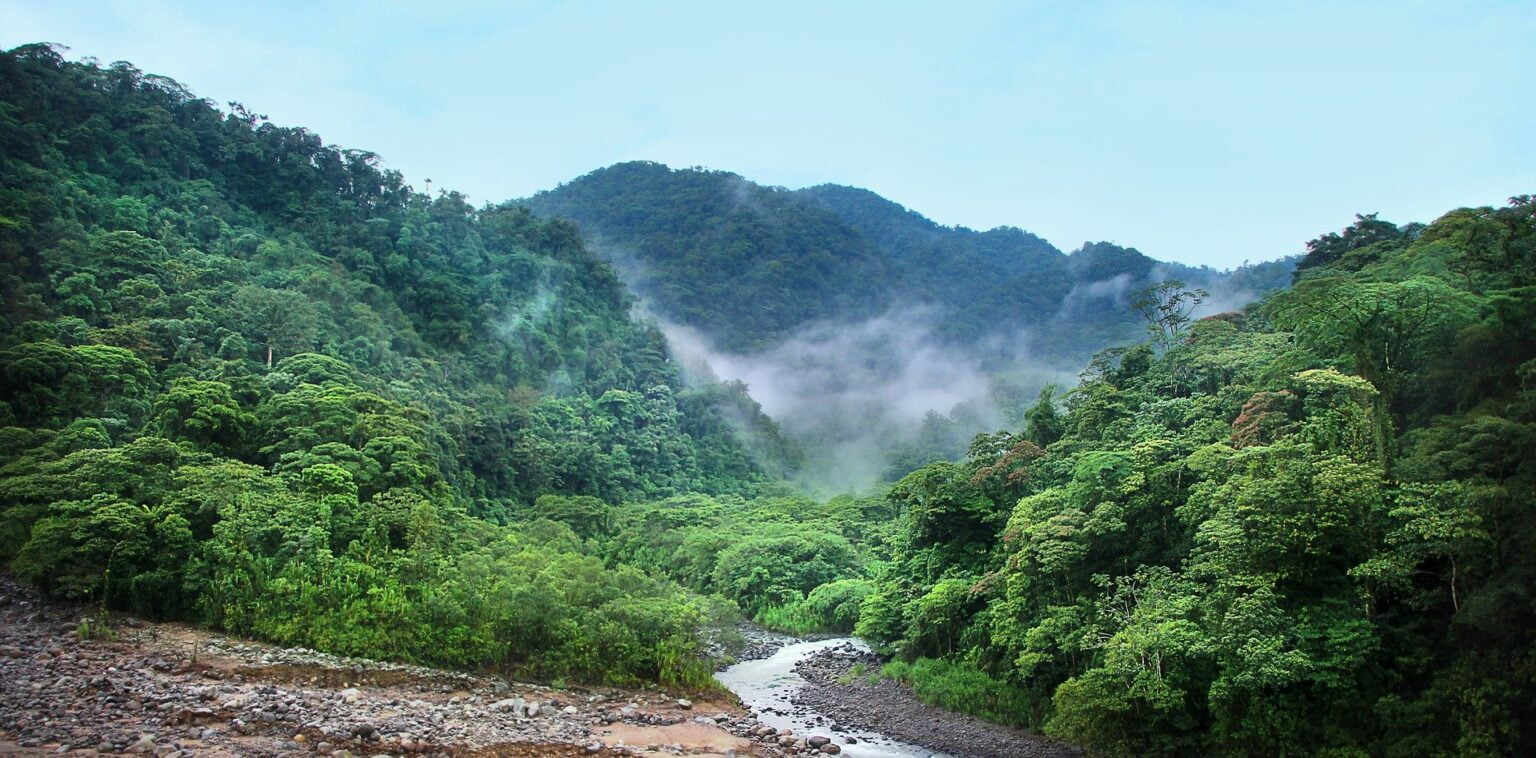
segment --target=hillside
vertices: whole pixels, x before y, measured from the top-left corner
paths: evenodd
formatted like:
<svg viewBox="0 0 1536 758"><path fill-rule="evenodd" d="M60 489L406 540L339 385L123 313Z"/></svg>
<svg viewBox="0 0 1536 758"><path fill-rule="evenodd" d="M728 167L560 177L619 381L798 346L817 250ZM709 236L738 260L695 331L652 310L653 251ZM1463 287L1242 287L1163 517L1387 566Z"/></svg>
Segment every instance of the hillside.
<svg viewBox="0 0 1536 758"><path fill-rule="evenodd" d="M223 113L173 81L128 66L67 62L49 45L28 45L0 54L0 505L0 558L14 574L55 594L162 617L202 621L233 632L346 653L617 680L681 676L702 663L679 657L724 610L673 585L615 569L585 552L569 526L539 517L604 519L609 504L689 493L755 494L771 480L738 440L741 431L773 450L776 430L736 385L683 385L660 332L630 318L632 300L608 264L587 250L569 223L542 221L516 206L472 208L457 193L421 194L367 152L332 147L302 128L278 126L239 106ZM632 646L632 659L596 663L573 652L596 643ZM664 620L644 628L614 620L652 609Z"/></svg>
<svg viewBox="0 0 1536 758"><path fill-rule="evenodd" d="M1134 306L1137 292L1161 280L1177 279L1210 292L1201 314L1235 308L1289 283L1292 261L1276 261L1224 273L1156 261L1133 249L1100 241L1066 255L1035 235L1010 227L982 232L942 226L867 190L830 184L794 191L757 185L735 174L632 161L601 169L523 201L541 216L573 219L595 250L613 262L642 299L693 376L738 380L806 453L797 481L824 492L856 490L896 478L924 463L961 457L975 434L1019 424L1018 410L1049 384L1068 386L1095 351L1141 338L1147 325Z"/></svg>
<svg viewBox="0 0 1536 758"><path fill-rule="evenodd" d="M1525 755L1535 749L1536 621L1529 589L1536 572L1531 496L1536 483L1536 203L1521 195L1502 208L1457 208L1429 224L1394 225L1370 216L1312 241L1295 285L1241 311L1169 326L1168 338L1100 353L1061 409L1047 399L1028 410L1024 431L977 438L967 461L930 464L901 479L886 495L900 519L889 559L859 613L857 633L887 646L899 659L883 670L929 702L1017 724L1113 755Z"/></svg>
<svg viewBox="0 0 1536 758"><path fill-rule="evenodd" d="M1306 258L1218 274L1163 265L1132 249L1096 242L1066 255L1021 231L945 229L860 189L766 189L722 173L623 163L533 200L581 197L629 237L541 217L520 202L473 208L455 193L419 194L377 159L231 105L227 112L131 65L66 61L48 44L0 52L0 667L25 686L1 691L0 748L287 751L342 747L528 753L640 752L605 742L706 734L704 743L807 755L837 753L860 728L922 739L919 723L979 755L999 744L1120 755L1533 755L1536 744L1536 201L1529 194L1403 226L1369 215L1305 243ZM715 670L749 647L741 620L796 634L856 634L877 652L831 643L794 666L815 678L801 713L838 744L777 733L778 705L705 724L683 714L720 690ZM820 499L789 483L799 452L788 434L807 442L804 468L860 489ZM955 730L937 706L1011 727ZM1033 306L1011 300L1009 281L1041 297ZM503 723L520 698L528 722Z"/></svg>
<svg viewBox="0 0 1536 758"><path fill-rule="evenodd" d="M937 310L935 332L947 343L972 347L1029 333L1026 350L1036 356L1082 360L1103 346L1135 336L1141 325L1125 294L1158 279L1175 278L1224 294L1238 281L1243 289L1226 300L1248 300L1288 283L1289 263L1265 264L1233 274L1155 261L1137 251L1105 243L1088 244L1069 256L1030 233L1008 226L982 232L939 224L865 189L827 184L794 191L761 186L729 172L670 168L656 163L630 162L598 170L524 201L539 215L573 219L600 253L613 260L660 316L703 332L723 351L748 354L766 351L816 322L854 323L892 310L926 306ZM1004 363L1018 354L997 355Z"/></svg>

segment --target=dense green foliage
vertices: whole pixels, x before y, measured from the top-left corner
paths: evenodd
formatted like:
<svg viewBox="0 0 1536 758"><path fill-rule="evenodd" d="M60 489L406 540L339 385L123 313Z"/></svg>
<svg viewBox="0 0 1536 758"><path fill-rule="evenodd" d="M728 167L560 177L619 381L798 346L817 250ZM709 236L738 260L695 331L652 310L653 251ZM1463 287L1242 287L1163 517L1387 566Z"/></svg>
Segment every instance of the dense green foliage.
<svg viewBox="0 0 1536 758"><path fill-rule="evenodd" d="M1239 313L1193 322L1155 321L1152 343L1101 353L1067 397L1064 415L1035 410L1023 434L979 438L967 462L930 465L906 477L890 491L902 523L857 624L859 633L896 649L901 660L888 671L933 702L1036 728L1112 754L1526 755L1536 751L1536 549L1536 287L1536 202L1521 196L1505 208L1457 209L1427 226L1395 227L1363 216L1352 230L1319 239L1294 288ZM1182 290L1148 290L1148 314L1178 313Z"/></svg>
<svg viewBox="0 0 1536 758"><path fill-rule="evenodd" d="M867 190L830 184L794 191L760 186L731 173L631 161L602 169L526 200L540 214L571 218L598 241L595 247L632 274L633 283L666 317L702 330L726 350L751 353L767 347L814 321L854 322L897 306L927 305L938 309L937 336L949 343L987 351L992 359L1006 364L1022 330L1031 332L1029 349L1037 355L1085 358L1099 347L1134 336L1137 321L1123 295L1139 283L1170 277L1257 295L1287 284L1290 262L1262 264L1227 274L1154 261L1137 251L1105 243L1089 244L1069 256L1032 234L1007 226L984 232L941 226Z"/></svg>
<svg viewBox="0 0 1536 758"><path fill-rule="evenodd" d="M693 495L650 504L625 505L615 512L612 538L605 541L603 550L616 562L670 578L696 591L725 596L748 614L773 627L795 631L851 631L861 603L872 587L863 578L873 550L882 549L883 535L893 515L884 499L841 496L822 503L800 496L765 497L750 501L732 497L716 498Z"/></svg>
<svg viewBox="0 0 1536 758"><path fill-rule="evenodd" d="M1193 286L1272 290L1291 273L1282 263L1227 274L1166 268L1132 250L1095 243L1067 257L1022 231L945 229L867 192L832 186L786 193L724 174L624 163L532 200L541 211L569 211L649 268L641 285L675 316L713 330L732 349L757 350L810 320L877 314L893 296L944 304L943 338L981 346L993 324L1081 329L1077 346L1113 338L1144 315L1150 340L1100 352L1068 393L1053 387L1002 410L1019 429L975 436L964 459L923 465L880 494L813 501L771 481L797 455L738 383L685 388L658 331L629 317L632 304L611 265L584 248L574 226L513 205L471 208L455 193L417 194L367 153L342 150L233 106L228 114L126 64L68 63L46 45L0 53L0 559L9 571L52 594L332 651L547 677L698 687L710 681L707 657L738 613L790 631L855 631L898 654L885 671L930 702L1036 728L1111 754L1536 754L1536 202L1456 210L1427 225L1395 226L1370 216L1312 242L1291 287L1241 311L1192 321ZM932 413L922 429L929 450L954 446L965 425Z"/></svg>
<svg viewBox="0 0 1536 758"><path fill-rule="evenodd" d="M520 206L472 208L453 192L421 195L365 152L329 147L304 129L278 127L238 106L224 113L170 81L130 67L65 62L49 45L30 45L0 54L0 542L0 562L51 592L164 617L194 619L264 638L352 653L616 680L699 678L697 645L728 606L603 560L583 540L602 526L543 496L580 497L595 503L658 498L686 492L752 493L768 480L736 432L775 443L776 431L738 384L684 389L659 332L630 318L631 300L608 264L585 250L571 224L539 220Z"/></svg>

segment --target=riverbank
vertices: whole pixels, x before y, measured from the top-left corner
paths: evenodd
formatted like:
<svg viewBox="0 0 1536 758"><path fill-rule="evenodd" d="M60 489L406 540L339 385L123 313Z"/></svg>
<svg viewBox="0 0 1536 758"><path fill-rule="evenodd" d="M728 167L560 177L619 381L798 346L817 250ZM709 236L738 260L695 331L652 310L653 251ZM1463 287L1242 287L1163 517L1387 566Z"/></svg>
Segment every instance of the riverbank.
<svg viewBox="0 0 1536 758"><path fill-rule="evenodd" d="M718 670L723 670L732 664L769 658L785 647L799 643L839 638L843 635L832 633L824 633L796 636L768 629L751 622L746 622L736 627L744 642L732 661L722 663Z"/></svg>
<svg viewBox="0 0 1536 758"><path fill-rule="evenodd" d="M677 693L602 687L551 687L449 671L336 656L245 641L178 624L152 623L120 616L85 639L80 632L90 609L44 599L28 588L0 578L0 754L129 753L160 757L317 755L557 756L780 755L778 748L753 740L764 726L727 697L681 699Z"/></svg>
<svg viewBox="0 0 1536 758"><path fill-rule="evenodd" d="M1082 751L1027 731L995 724L967 715L947 711L922 703L909 688L891 680L867 675L880 671L881 658L848 642L821 649L801 660L793 670L808 683L790 697L796 707L824 715L837 731L855 729L877 732L904 742L947 753L980 758L1066 758L1084 755Z"/></svg>

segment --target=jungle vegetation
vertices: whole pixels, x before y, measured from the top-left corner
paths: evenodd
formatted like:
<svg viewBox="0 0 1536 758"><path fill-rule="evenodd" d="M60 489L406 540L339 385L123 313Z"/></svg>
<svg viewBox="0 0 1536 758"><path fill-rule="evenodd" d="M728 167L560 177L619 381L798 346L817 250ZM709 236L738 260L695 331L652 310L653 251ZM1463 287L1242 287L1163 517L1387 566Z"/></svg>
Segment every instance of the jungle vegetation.
<svg viewBox="0 0 1536 758"><path fill-rule="evenodd" d="M46 44L0 53L0 558L9 573L53 595L291 645L539 678L707 687L714 653L740 617L795 631L855 631L895 656L885 672L935 704L1041 730L1106 754L1524 755L1536 750L1536 200L1517 195L1504 207L1458 208L1427 224L1396 225L1369 215L1312 241L1298 264L1255 270L1269 296L1237 310L1195 319L1208 278L1160 276L1125 249L1091 246L1060 261L1024 233L933 229L849 188L742 192L752 202L810 207L778 253L801 269L764 268L763 292L790 293L803 314L753 321L775 301L702 304L689 318L742 325L731 339L749 347L818 314L864 306L860 277L940 276L935 291L969 292L965 245L996 242L1059 291L1054 259L1080 282L1147 266L1123 312L1147 331L1093 356L1075 387L1050 387L1012 410L1013 427L974 437L965 456L926 465L874 491L816 500L781 483L798 454L739 384L685 384L655 326L632 316L633 297L572 222L541 218L519 203L472 207L454 192L418 193L369 153L332 147L302 128L277 126L238 104L218 109L173 81L118 64L68 61ZM698 300L722 251L702 237L669 263L670 283ZM1061 304L992 294L974 299L988 321ZM622 169L673 181L648 163ZM953 324L955 340L969 339L963 312Z"/></svg>

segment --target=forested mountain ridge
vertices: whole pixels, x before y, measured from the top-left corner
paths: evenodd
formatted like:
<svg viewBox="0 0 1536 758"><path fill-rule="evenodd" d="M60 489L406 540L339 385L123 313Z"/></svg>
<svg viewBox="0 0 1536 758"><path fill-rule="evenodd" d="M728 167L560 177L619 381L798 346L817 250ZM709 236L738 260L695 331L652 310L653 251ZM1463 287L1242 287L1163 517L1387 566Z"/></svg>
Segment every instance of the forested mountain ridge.
<svg viewBox="0 0 1536 758"><path fill-rule="evenodd" d="M598 250L632 271L631 280L662 316L705 332L724 350L749 353L766 349L816 321L854 322L899 307L936 306L940 311L936 332L944 339L964 346L1029 329L1032 352L1043 355L1084 357L1094 349L1135 334L1136 317L1121 295L1156 278L1177 278L1212 289L1224 288L1226 275L1212 270L1160 263L1136 251L1105 243L1090 244L1069 256L1029 232L1005 227L983 232L943 226L865 189L826 184L794 191L761 186L729 172L670 168L652 162L629 162L600 169L524 201L541 215L571 218L595 241ZM1243 276L1247 298L1286 284L1289 262L1262 264ZM1070 327L1061 326L1063 309L1070 309Z"/></svg>
<svg viewBox="0 0 1536 758"><path fill-rule="evenodd" d="M330 147L305 129L278 126L237 105L223 112L170 80L128 66L69 62L41 43L0 53L0 561L51 592L166 617L200 619L232 631L341 651L463 665L525 666L595 678L674 677L698 663L687 655L714 606L669 584L603 566L564 525L536 517L579 513L602 520L608 504L691 492L753 493L769 481L736 432L773 441L776 429L735 386L684 387L659 332L630 318L631 300L609 264L587 251L570 223L540 220L519 206L472 208L456 193L417 193L367 152ZM596 643L636 649L630 659L596 662L571 656ZM659 616L646 627L613 621L652 608ZM508 520L543 531L496 526Z"/></svg>
<svg viewBox="0 0 1536 758"><path fill-rule="evenodd" d="M1068 384L1096 350L1141 338L1143 323L1135 293L1157 282L1176 279L1208 291L1203 313L1236 307L1290 282L1291 259L1245 267L1229 272L1161 263L1135 250L1099 241L1066 255L1038 237L1013 227L980 231L945 227L867 190L830 184L796 190L760 186L732 173L630 161L595 171L523 201L542 216L573 218L596 251L615 262L689 367L708 364L699 374L741 380L806 454L797 482L820 493L855 491L895 479L925 463L962 457L972 436L1019 422L1021 409L1045 384Z"/></svg>
<svg viewBox="0 0 1536 758"><path fill-rule="evenodd" d="M972 437L964 458L921 464L890 487L817 501L776 482L738 440L745 431L782 459L793 455L739 384L684 387L661 334L639 321L614 268L582 244L577 228L510 204L474 209L453 193L417 194L368 154L329 147L304 129L278 127L236 105L226 113L131 65L69 62L45 44L0 53L0 560L8 572L52 595L331 652L588 682L708 686L712 643L741 615L791 631L853 631L896 656L884 671L936 704L1034 728L1107 755L1536 755L1536 202L1528 195L1402 227L1369 215L1310 242L1289 289L1202 319L1178 283L1138 290L1160 267L1134 250L1098 243L1064 256L1017 230L947 230L862 191L824 187L795 193L753 187L730 175L623 164L680 196L671 213L726 208L727 224L701 214L679 247L668 219L617 201L601 206L704 287L723 248L767 302L711 304L694 316L728 324L762 306L780 319L734 336L755 350L808 317L785 283L821 290L803 299L824 314L878 313L884 305L850 271L888 285L929 266L961 295L975 267L991 277L1057 265L1074 282L1049 316L1068 325L1138 303L1140 326L1111 315L1096 340L1135 329L1145 336L1097 353L1072 389L1001 401L1004 430ZM826 372L875 406L903 401L908 383L871 394L847 359ZM1278 264L1239 271L1260 291L1293 274ZM943 334L957 344L973 339L959 308ZM849 356L835 333L823 355ZM817 265L788 272L801 254Z"/></svg>
<svg viewBox="0 0 1536 758"><path fill-rule="evenodd" d="M1046 396L1029 411L1023 432L978 437L967 461L926 466L897 482L888 495L902 522L857 623L859 634L888 645L901 659L885 670L933 702L1047 732L1114 755L1527 755L1536 750L1536 602L1536 509L1536 287L1536 201L1519 195L1506 208L1459 208L1430 223L1399 226L1365 215L1345 230L1313 240L1294 287L1242 310L1189 323L1178 318L1177 290L1164 289L1153 341L1100 353L1062 407Z"/></svg>

